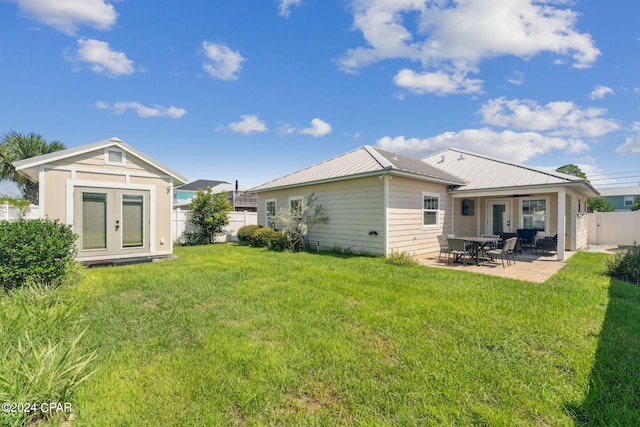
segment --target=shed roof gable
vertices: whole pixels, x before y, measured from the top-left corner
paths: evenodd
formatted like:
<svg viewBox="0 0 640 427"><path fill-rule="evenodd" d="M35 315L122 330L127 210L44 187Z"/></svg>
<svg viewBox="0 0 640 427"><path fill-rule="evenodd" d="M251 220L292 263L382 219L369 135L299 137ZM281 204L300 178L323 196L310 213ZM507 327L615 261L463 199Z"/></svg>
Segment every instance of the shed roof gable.
<svg viewBox="0 0 640 427"><path fill-rule="evenodd" d="M129 155L134 156L172 178L178 185L187 182L186 178L159 162L146 155L118 138L114 137L109 139L93 143L54 152L14 162L13 164L16 170L23 173L32 179L37 183L39 166L54 163L58 161L67 159L87 153L113 147L124 151Z"/></svg>

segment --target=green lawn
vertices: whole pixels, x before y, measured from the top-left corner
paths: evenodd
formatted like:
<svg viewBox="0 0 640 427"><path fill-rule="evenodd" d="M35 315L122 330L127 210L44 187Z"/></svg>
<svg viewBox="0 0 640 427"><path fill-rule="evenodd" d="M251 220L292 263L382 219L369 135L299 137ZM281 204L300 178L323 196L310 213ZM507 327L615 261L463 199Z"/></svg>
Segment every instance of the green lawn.
<svg viewBox="0 0 640 427"><path fill-rule="evenodd" d="M570 258L565 268L543 284L417 266L397 267L380 258L280 253L242 246L216 245L175 249L178 260L134 266L90 269L82 283L69 291L79 294L85 306L85 350L97 350L96 373L77 390L74 405L77 415L74 426L357 425L640 425L640 288L604 277L606 255L579 253Z"/></svg>

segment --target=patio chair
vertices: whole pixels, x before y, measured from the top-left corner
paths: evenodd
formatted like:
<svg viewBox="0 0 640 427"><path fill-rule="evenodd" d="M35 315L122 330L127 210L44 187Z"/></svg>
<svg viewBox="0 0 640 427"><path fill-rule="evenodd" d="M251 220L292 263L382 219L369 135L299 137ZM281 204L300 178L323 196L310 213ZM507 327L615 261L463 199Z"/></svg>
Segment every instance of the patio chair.
<svg viewBox="0 0 640 427"><path fill-rule="evenodd" d="M541 239L536 242L536 255L538 255L538 249L544 252L548 252L553 251L557 252L557 234L552 237L548 236Z"/></svg>
<svg viewBox="0 0 640 427"><path fill-rule="evenodd" d="M502 263L503 268L505 268L505 258L507 261L507 265L511 265L509 256L513 259L515 265L515 256L513 250L517 241L517 237L513 237L506 240L503 246L499 249L495 249L486 251L486 254L490 255L493 260L493 256L500 256Z"/></svg>
<svg viewBox="0 0 640 427"><path fill-rule="evenodd" d="M443 253L448 255L449 251L447 237L443 235L438 235L437 237L440 248L439 257L440 260Z"/></svg>
<svg viewBox="0 0 640 427"><path fill-rule="evenodd" d="M464 265L466 262L465 255L468 259L471 255L467 248L465 240L456 238L448 238L447 241L449 249L447 259L447 264L448 266L451 255L454 255L454 262L459 261L461 258Z"/></svg>
<svg viewBox="0 0 640 427"><path fill-rule="evenodd" d="M534 247L534 243L536 232L537 234L537 229L517 229L517 235L520 240L522 247L528 246L532 251Z"/></svg>
<svg viewBox="0 0 640 427"><path fill-rule="evenodd" d="M479 237L486 238L493 238L497 240L495 241L485 245L483 249L496 249L500 238L500 236L496 234L483 234Z"/></svg>

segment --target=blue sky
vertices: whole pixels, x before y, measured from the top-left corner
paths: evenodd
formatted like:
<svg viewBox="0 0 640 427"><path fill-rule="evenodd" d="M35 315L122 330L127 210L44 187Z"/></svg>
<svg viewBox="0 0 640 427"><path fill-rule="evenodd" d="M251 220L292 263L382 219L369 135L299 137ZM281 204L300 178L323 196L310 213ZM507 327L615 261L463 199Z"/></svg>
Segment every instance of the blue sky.
<svg viewBox="0 0 640 427"><path fill-rule="evenodd" d="M554 168L569 163L578 164L595 185L637 185L640 180L640 2L633 0L610 2L595 0L277 0L212 1L0 0L0 131L34 132L72 147L116 136L189 178L223 180L254 186L366 144L417 157L452 146L533 166Z"/></svg>

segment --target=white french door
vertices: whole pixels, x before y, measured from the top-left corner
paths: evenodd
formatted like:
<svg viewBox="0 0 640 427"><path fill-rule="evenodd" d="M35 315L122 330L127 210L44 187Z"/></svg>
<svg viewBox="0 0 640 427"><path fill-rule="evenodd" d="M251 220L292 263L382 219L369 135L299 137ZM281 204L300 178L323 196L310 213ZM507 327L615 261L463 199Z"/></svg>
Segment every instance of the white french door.
<svg viewBox="0 0 640 427"><path fill-rule="evenodd" d="M74 231L79 235L78 244L79 257L93 257L131 254L149 251L149 191L105 188L74 187Z"/></svg>

